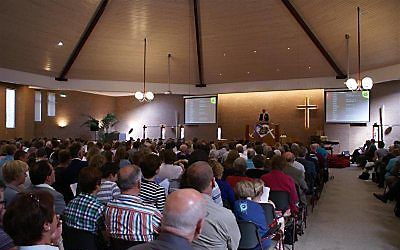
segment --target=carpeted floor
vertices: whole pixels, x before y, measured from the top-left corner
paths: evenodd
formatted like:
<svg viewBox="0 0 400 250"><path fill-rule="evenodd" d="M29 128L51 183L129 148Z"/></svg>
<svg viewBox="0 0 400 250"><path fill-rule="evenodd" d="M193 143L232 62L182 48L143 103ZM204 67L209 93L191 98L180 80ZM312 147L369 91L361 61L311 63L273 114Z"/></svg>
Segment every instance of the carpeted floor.
<svg viewBox="0 0 400 250"><path fill-rule="evenodd" d="M295 250L371 250L380 249L385 250L400 249L400 219L396 217L393 212L395 202L390 202L385 204L374 198L372 193L377 192L381 193L383 189L378 189L375 183L368 181L363 181L357 178L360 173L358 168L353 167L344 169L330 169L330 173L334 176L334 179L328 182L322 196L313 213L309 212L308 221L308 226L304 235L299 237L299 241L295 245Z"/></svg>

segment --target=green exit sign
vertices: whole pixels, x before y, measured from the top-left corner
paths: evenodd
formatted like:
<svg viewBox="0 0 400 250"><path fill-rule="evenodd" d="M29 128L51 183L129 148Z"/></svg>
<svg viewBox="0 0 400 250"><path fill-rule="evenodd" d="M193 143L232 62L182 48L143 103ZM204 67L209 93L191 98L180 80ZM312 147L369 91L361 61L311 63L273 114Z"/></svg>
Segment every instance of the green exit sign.
<svg viewBox="0 0 400 250"><path fill-rule="evenodd" d="M212 97L211 96L210 101L212 104L216 104L217 101L216 97Z"/></svg>
<svg viewBox="0 0 400 250"><path fill-rule="evenodd" d="M365 99L369 99L369 91L362 91L361 95L362 93L362 97L367 98Z"/></svg>

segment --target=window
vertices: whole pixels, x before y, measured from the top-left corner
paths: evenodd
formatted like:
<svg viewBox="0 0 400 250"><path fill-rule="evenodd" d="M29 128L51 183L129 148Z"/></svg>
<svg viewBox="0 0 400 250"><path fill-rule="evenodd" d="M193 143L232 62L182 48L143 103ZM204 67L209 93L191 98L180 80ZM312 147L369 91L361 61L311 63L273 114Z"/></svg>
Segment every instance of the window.
<svg viewBox="0 0 400 250"><path fill-rule="evenodd" d="M218 127L217 132L217 139L220 140L222 139L222 131L221 127Z"/></svg>
<svg viewBox="0 0 400 250"><path fill-rule="evenodd" d="M56 105L56 97L55 93L53 93L49 92L48 95L48 116L55 116L56 110L55 103Z"/></svg>
<svg viewBox="0 0 400 250"><path fill-rule="evenodd" d="M15 89L6 89L6 128L15 128Z"/></svg>
<svg viewBox="0 0 400 250"><path fill-rule="evenodd" d="M165 140L166 136L166 130L165 125L162 125L161 128L161 139L164 140Z"/></svg>
<svg viewBox="0 0 400 250"><path fill-rule="evenodd" d="M41 113L42 115L42 111L41 98L42 96L40 91L35 91L35 107L34 105L35 113L35 120L36 122L40 122L42 120Z"/></svg>

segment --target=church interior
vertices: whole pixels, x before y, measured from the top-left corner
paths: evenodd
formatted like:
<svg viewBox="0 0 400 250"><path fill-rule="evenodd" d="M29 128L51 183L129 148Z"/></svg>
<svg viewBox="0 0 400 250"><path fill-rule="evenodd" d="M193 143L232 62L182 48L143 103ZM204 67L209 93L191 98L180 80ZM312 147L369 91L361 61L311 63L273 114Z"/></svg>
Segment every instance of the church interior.
<svg viewBox="0 0 400 250"><path fill-rule="evenodd" d="M309 154L316 143L321 148L325 163L321 163L321 173L329 171L329 177L322 186L316 202L314 192L309 189L305 198L307 225L295 241L283 244L286 233L276 234L269 249L392 249L400 249L398 231L400 220L393 212L400 214L400 118L398 111L400 95L400 1L396 0L232 0L134 0L130 1L114 0L1 0L0 6L0 109L1 175L6 176L7 146L15 145L17 149L28 153L35 144L57 141L61 145L67 140L71 148L78 140L87 151L83 157L87 160L90 144L124 145L126 151L133 150L135 141L142 147L157 148L162 164L167 164L162 152L171 142L178 157L181 144L196 152L195 140L207 145L210 159L214 149L226 171L220 149L226 146L228 150L238 150L238 156L250 161L249 151L259 146L273 153L265 161L277 162L276 150L284 157L302 146ZM24 246L9 233L7 224L0 219L0 248L2 244L2 225L14 241L14 246ZM241 240L236 248L244 249L245 233L241 230ZM192 244L193 249L203 249L196 243L202 239L201 234ZM91 249L124 249L111 244L111 248L86 248ZM7 180L1 176L5 190L9 188ZM116 145L112 158L113 162L119 150ZM29 172L37 166L33 160L32 167L28 161ZM260 241L254 249L261 249L264 243ZM137 165L129 157L130 163L142 167L142 159ZM67 215L62 222L70 226ZM292 217L302 223L301 215ZM385 162L385 155L393 156ZM360 175L369 175L362 181ZM387 193L395 195L387 199ZM76 184L81 185L76 175Z"/></svg>

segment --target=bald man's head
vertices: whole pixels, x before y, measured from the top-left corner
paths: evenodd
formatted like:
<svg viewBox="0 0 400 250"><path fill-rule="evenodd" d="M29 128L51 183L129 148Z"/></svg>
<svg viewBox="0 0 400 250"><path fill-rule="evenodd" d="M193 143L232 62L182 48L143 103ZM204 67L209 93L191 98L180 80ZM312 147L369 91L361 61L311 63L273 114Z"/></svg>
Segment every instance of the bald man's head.
<svg viewBox="0 0 400 250"><path fill-rule="evenodd" d="M199 161L194 163L187 169L185 182L187 186L188 187L192 188L202 193L206 191L212 191L207 189L209 189L211 185L210 185L213 180L213 174L212 169L208 163L209 162Z"/></svg>
<svg viewBox="0 0 400 250"><path fill-rule="evenodd" d="M193 239L195 237L200 233L201 228L205 215L205 202L202 195L197 191L193 189L179 189L168 196L166 204L164 208L162 223L163 230Z"/></svg>

